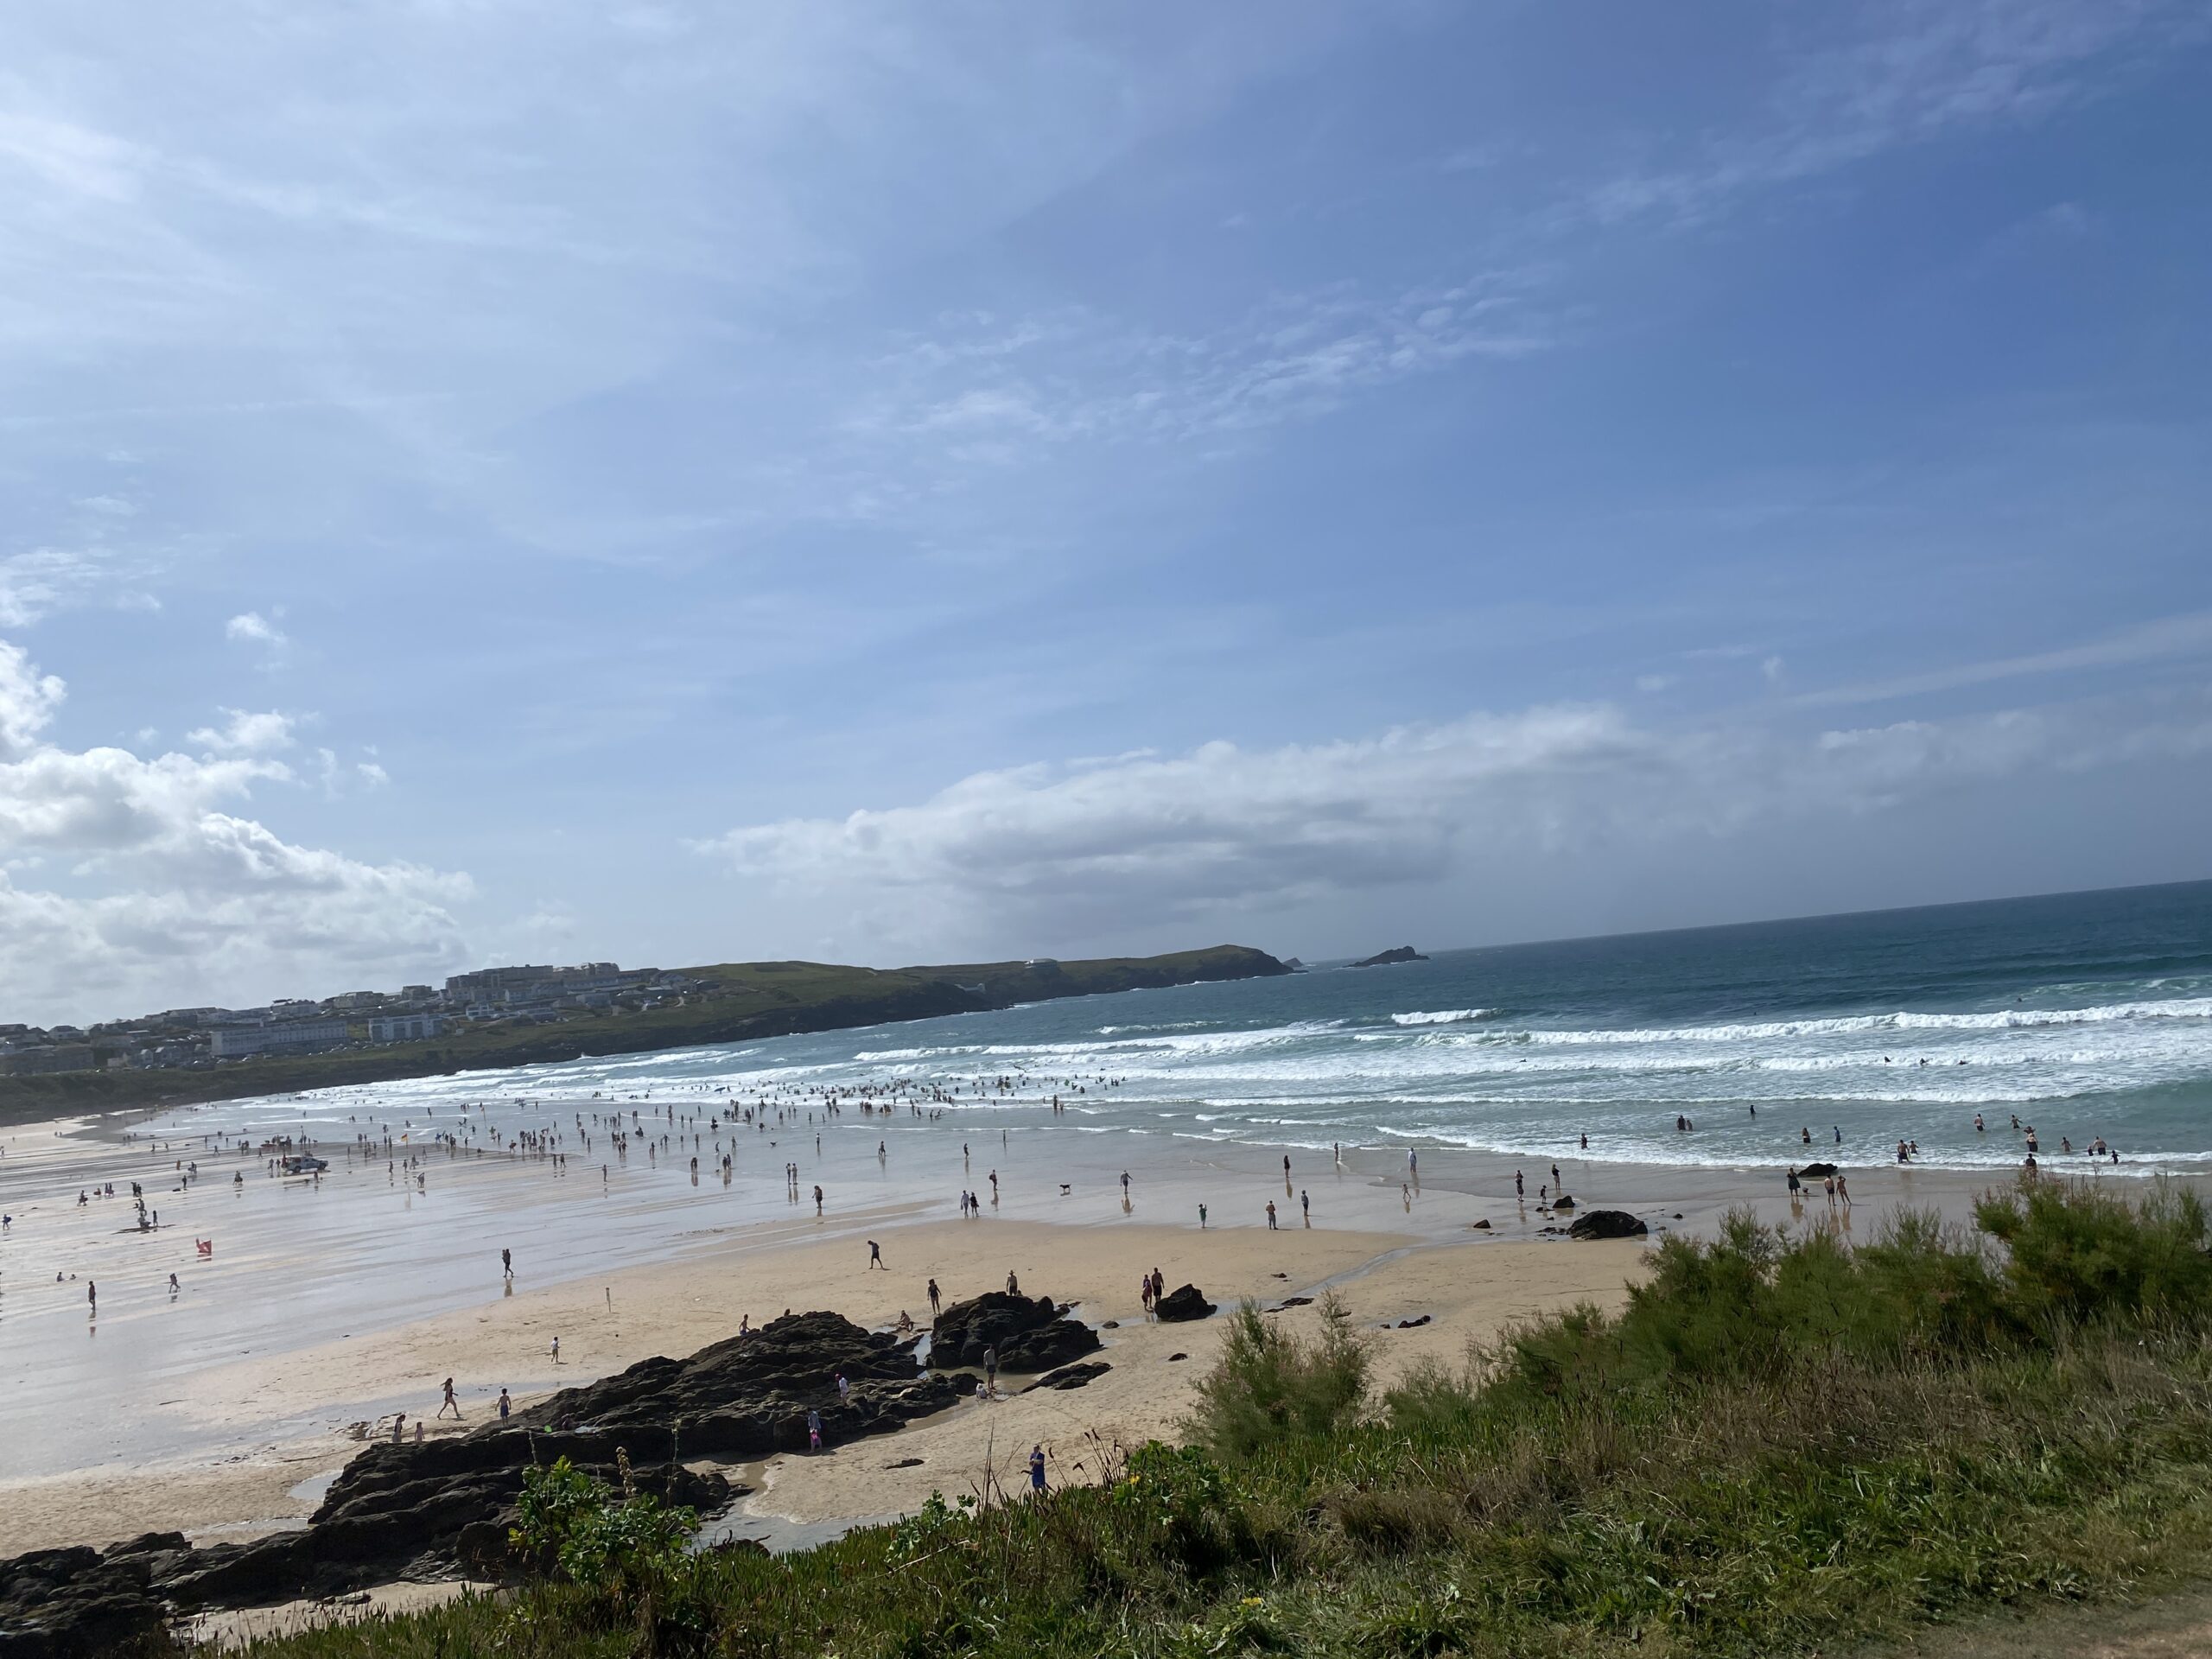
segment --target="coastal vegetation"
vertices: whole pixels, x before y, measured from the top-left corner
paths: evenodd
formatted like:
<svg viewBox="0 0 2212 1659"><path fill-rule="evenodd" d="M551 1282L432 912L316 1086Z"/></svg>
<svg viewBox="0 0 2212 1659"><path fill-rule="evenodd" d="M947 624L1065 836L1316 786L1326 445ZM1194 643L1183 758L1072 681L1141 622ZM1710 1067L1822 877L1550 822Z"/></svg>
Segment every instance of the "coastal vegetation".
<svg viewBox="0 0 2212 1659"><path fill-rule="evenodd" d="M1364 1341L1341 1306L1325 1306L1319 1336L1300 1339L1255 1306L1236 1309L1180 1446L1090 1446L1068 1458L1076 1482L1039 1500L1005 1498L993 1484L793 1555L669 1548L668 1511L549 1472L525 1543L544 1569L515 1590L401 1618L260 1643L269 1659L449 1655L1013 1656L1313 1654L1391 1659L1448 1655L1753 1655L1827 1653L2001 1608L2028 1611L2154 1592L2202 1572L2212 1525L2212 1232L2196 1194L2160 1183L2133 1200L2094 1185L2045 1181L1987 1196L1968 1229L1904 1211L1856 1246L1824 1227L1769 1228L1735 1215L1713 1239L1667 1238L1618 1315L1582 1306L1505 1333L1458 1370L1418 1370L1376 1397Z"/></svg>
<svg viewBox="0 0 2212 1659"><path fill-rule="evenodd" d="M430 1039L291 1056L270 1055L200 1069L105 1070L0 1078L0 1124L82 1113L134 1109L567 1061L586 1057L639 1053L1008 1007L1020 1002L1287 973L1277 959L1250 947L1224 945L1147 957L995 963L886 969L796 961L717 963L682 970L701 988L681 1003L638 1012L581 1008L556 1022L497 1021L455 1029Z"/></svg>

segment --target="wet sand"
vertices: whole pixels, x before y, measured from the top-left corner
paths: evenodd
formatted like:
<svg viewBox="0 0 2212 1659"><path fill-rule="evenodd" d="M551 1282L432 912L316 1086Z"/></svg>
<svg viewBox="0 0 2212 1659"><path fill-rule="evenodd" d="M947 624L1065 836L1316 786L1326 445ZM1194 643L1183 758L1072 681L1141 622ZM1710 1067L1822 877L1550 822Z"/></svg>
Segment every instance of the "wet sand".
<svg viewBox="0 0 2212 1659"><path fill-rule="evenodd" d="M1515 1202L1511 1160L1422 1149L1416 1189L1402 1148L1294 1151L1287 1189L1279 1148L1090 1129L1040 1109L1020 1121L842 1117L747 1135L729 1183L678 1158L593 1162L412 1147L423 1186L403 1185L405 1156L348 1156L335 1138L372 1109L366 1098L230 1103L163 1121L157 1139L120 1145L105 1126L39 1124L0 1135L0 1206L16 1217L0 1243L0 1385L10 1389L10 1434L0 1438L0 1554L175 1528L209 1540L301 1522L361 1438L436 1407L442 1378L454 1376L469 1427L485 1421L502 1385L521 1401L659 1353L683 1354L791 1308L830 1307L871 1326L928 1315L925 1281L937 1276L948 1300L1002 1287L1006 1272L1104 1322L1111 1372L1087 1388L966 1408L899 1434L747 1471L760 1491L728 1520L744 1536L893 1512L1010 1467L1042 1440L1058 1478L1081 1478L1091 1433L1127 1444L1171 1430L1218 1327L1144 1324L1137 1278L1152 1266L1221 1301L1306 1293L1338 1281L1357 1319L1376 1326L1383 1375L1567 1301L1618 1298L1643 1248L1546 1240L1536 1194L1551 1167L1522 1162L1527 1198ZM1659 1228L1707 1230L1732 1205L1789 1219L1779 1173L1560 1163L1561 1179L1582 1208L1626 1207ZM1986 1179L1875 1166L1851 1171L1858 1230L1901 1199L1961 1216ZM201 1137L244 1127L255 1138L305 1110L333 1167L317 1184L272 1175L261 1154L217 1151ZM76 1204L78 1189L137 1179L163 1225L140 1233L127 1196ZM579 1102L493 1107L502 1129L571 1120ZM826 1189L822 1217L780 1179L786 1157ZM868 1237L882 1243L889 1272L867 1271ZM957 1218L963 1189L983 1198L980 1218ZM516 1250L517 1279L501 1278L499 1248ZM188 1186L175 1163L196 1157L202 1174ZM87 1309L86 1281L101 1284L97 1318ZM1817 1194L1804 1218L1830 1224Z"/></svg>

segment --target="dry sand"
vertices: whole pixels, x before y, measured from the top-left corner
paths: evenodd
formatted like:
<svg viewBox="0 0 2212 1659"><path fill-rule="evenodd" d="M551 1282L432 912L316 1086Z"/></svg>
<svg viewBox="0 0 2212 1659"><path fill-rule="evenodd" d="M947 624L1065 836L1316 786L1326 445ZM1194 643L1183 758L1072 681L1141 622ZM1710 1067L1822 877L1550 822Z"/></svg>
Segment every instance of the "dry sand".
<svg viewBox="0 0 2212 1659"><path fill-rule="evenodd" d="M1637 1265L1641 1246L1489 1240L1439 1244L1416 1235L1326 1229L1197 1228L979 1220L931 1223L877 1230L889 1271L868 1271L865 1245L849 1238L815 1241L779 1223L733 1234L704 1255L503 1296L477 1306L353 1339L203 1369L172 1384L177 1410L207 1419L264 1423L309 1420L326 1402L382 1395L435 1400L442 1377L456 1376L468 1417L429 1428L454 1433L488 1421L501 1385L519 1401L612 1372L653 1354L683 1355L789 1309L830 1308L869 1326L888 1326L904 1310L927 1325L926 1281L935 1276L948 1302L1001 1286L1012 1269L1026 1291L1072 1302L1090 1322L1118 1321L1105 1335L1112 1372L1078 1391L1045 1390L958 1409L899 1433L744 1471L760 1490L733 1518L743 1535L774 1535L773 1520L812 1523L884 1515L979 1482L992 1461L1004 1472L1042 1440L1060 1479L1077 1478L1088 1434L1129 1445L1171 1432L1218 1337L1219 1322L1161 1325L1145 1321L1139 1296L1141 1275L1158 1266L1172 1286L1192 1281L1225 1307L1247 1294L1272 1303L1338 1281L1357 1319L1371 1326L1428 1314L1428 1326L1376 1334L1384 1376L1420 1356L1457 1359L1470 1338L1575 1299L1613 1300ZM234 1538L302 1521L363 1435L389 1429L385 1421L269 1446L210 1467L144 1467L6 1483L0 1554L66 1542L103 1543L153 1529L180 1529L199 1539ZM554 1334L563 1339L560 1365L547 1353Z"/></svg>
<svg viewBox="0 0 2212 1659"><path fill-rule="evenodd" d="M429 1432L461 1433L489 1421L502 1386L522 1402L659 1354L682 1356L788 1310L826 1308L879 1328L906 1311L926 1325L928 1278L952 1301L1019 1280L1104 1324L1110 1372L1086 1387L964 1407L901 1433L737 1471L758 1490L728 1521L736 1532L785 1543L1000 1478L1043 1441L1058 1480L1094 1473L1090 1436L1128 1445L1171 1432L1218 1339L1217 1325L1152 1326L1142 1319L1138 1281L1154 1266L1226 1306L1248 1294L1270 1301L1340 1281L1356 1318L1376 1329L1381 1376L1420 1357L1457 1360L1469 1340L1574 1300L1616 1300L1643 1248L1538 1239L1547 1218L1532 1201L1549 1167L1527 1164L1529 1204L1513 1200L1514 1160L1425 1150L1426 1192L1410 1185L1402 1151L1346 1147L1343 1162L1293 1148L1299 1192L1310 1184L1321 1226L1305 1228L1277 1147L1086 1134L1049 1120L968 1160L964 1126L918 1128L887 1167L874 1155L879 1124L826 1129L830 1211L820 1219L755 1171L735 1188L696 1187L671 1167L627 1171L613 1185L561 1178L541 1161L435 1161L427 1200L346 1160L315 1189L252 1174L234 1192L223 1163L201 1190L163 1194L188 1224L149 1238L117 1229L124 1214L71 1202L81 1185L162 1174L162 1148L93 1146L43 1124L10 1141L17 1186L44 1207L17 1214L6 1329L29 1399L0 1440L0 1556L66 1543L105 1544L155 1529L232 1540L303 1522L364 1438L389 1431L393 1410L427 1416L451 1375L467 1415ZM1775 1172L1639 1168L1576 1161L1564 1173L1585 1205L1620 1204L1661 1226L1707 1231L1728 1205L1756 1203L1770 1220L1790 1217ZM1961 1212L1981 1179L1875 1167L1853 1172L1862 1233L1899 1200ZM102 1317L88 1321L76 1281L53 1281L61 1266L103 1281ZM962 1184L994 1193L982 1219L948 1218ZM190 1259L200 1214L223 1239L212 1267ZM524 1280L502 1284L497 1251L512 1239ZM181 1257L185 1294L161 1293L165 1257ZM866 1237L881 1243L889 1272L868 1271ZM1287 1221L1280 1232L1257 1224L1271 1200ZM1136 1177L1127 1205L1116 1179L1127 1159ZM1817 1197L1801 1219L1830 1219Z"/></svg>

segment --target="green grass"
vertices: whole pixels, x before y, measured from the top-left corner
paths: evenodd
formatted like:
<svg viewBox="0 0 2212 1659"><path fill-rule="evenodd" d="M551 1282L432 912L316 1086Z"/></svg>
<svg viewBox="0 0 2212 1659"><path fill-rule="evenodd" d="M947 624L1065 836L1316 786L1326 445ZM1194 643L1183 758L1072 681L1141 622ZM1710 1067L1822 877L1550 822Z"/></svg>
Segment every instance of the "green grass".
<svg viewBox="0 0 2212 1659"><path fill-rule="evenodd" d="M2053 1185L1982 1211L2012 1247L1907 1217L1858 1252L1735 1221L1711 1244L1670 1239L1618 1318L1585 1309L1516 1332L1456 1375L1431 1368L1374 1402L1364 1397L1364 1356L1348 1328L1301 1345L1244 1312L1191 1428L1211 1449L1093 1447L1087 1460L1104 1484L969 1514L949 1506L786 1558L710 1554L643 1599L559 1581L361 1629L296 1636L255 1649L290 1659L377 1655L1088 1656L1344 1655L1344 1659L1425 1659L1428 1656L1813 1655L1963 1619L2137 1596L2203 1576L2212 1534L2212 1287L2205 1282L2206 1219L2192 1197L2161 1189L2139 1205Z"/></svg>

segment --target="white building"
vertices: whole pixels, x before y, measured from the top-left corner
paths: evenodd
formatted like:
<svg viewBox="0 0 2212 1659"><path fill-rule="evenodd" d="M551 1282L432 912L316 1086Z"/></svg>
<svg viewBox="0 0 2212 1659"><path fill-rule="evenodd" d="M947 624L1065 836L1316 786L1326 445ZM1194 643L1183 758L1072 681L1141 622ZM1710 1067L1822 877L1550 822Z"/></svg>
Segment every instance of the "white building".
<svg viewBox="0 0 2212 1659"><path fill-rule="evenodd" d="M437 1015L423 1013L373 1016L368 1021L370 1040L378 1044L424 1039L440 1035L442 1022Z"/></svg>
<svg viewBox="0 0 2212 1659"><path fill-rule="evenodd" d="M216 1058L236 1058L264 1052L296 1052L341 1046L347 1040L347 1024L343 1019L317 1018L253 1026L218 1027L210 1033L210 1054Z"/></svg>

